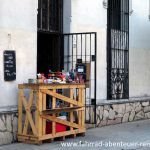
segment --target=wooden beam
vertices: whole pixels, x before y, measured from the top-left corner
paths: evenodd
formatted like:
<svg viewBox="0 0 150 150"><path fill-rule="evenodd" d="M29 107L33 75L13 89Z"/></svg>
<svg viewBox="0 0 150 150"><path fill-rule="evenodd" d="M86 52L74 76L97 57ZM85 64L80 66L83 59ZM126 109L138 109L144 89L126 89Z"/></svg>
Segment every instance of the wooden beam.
<svg viewBox="0 0 150 150"><path fill-rule="evenodd" d="M73 123L73 111L71 111L70 114L70 122ZM73 89L70 89L70 98L73 99L73 93L74 95ZM73 104L70 104L71 109L73 106ZM70 127L71 132L73 129L73 127Z"/></svg>
<svg viewBox="0 0 150 150"><path fill-rule="evenodd" d="M31 90L30 93L29 100L27 105L29 112L31 112L31 108L33 101L33 92L35 91ZM29 123L27 115L26 114L25 120L23 132L23 134L27 134L28 127Z"/></svg>
<svg viewBox="0 0 150 150"><path fill-rule="evenodd" d="M60 132L56 133L54 137L51 135L53 134L44 135L41 137L38 138L41 140L46 140L47 139L59 137L64 136L73 135L74 134L85 133L85 129L76 129L72 131L68 131Z"/></svg>
<svg viewBox="0 0 150 150"><path fill-rule="evenodd" d="M75 101L75 100L62 95L52 91L48 90L41 90L41 92L49 95L62 100L63 101L70 103L75 105L83 107L81 106L83 106L81 102Z"/></svg>
<svg viewBox="0 0 150 150"><path fill-rule="evenodd" d="M42 134L45 135L46 131L46 121L47 120L43 119L42 120L43 126L42 124L43 128L42 126L43 130ZM46 94L43 94L43 99L42 104L43 102L42 107L43 105L43 110L46 110Z"/></svg>
<svg viewBox="0 0 150 150"><path fill-rule="evenodd" d="M78 88L85 88L85 85L83 84L78 83L80 84L73 83L65 84L47 84L43 83L37 84L32 84L28 83L26 84L19 84L18 87L20 89L32 89L36 90L43 89L66 89L75 88L73 89Z"/></svg>
<svg viewBox="0 0 150 150"><path fill-rule="evenodd" d="M23 99L23 104L26 111L26 114L28 118L30 124L34 135L37 135L37 131L35 127L35 125L32 118L31 111L30 113L27 105L27 102L25 97L23 97L22 101Z"/></svg>
<svg viewBox="0 0 150 150"><path fill-rule="evenodd" d="M81 124L84 129L85 127L85 106L81 112L82 118ZM82 97L82 104L85 105L85 89L81 89Z"/></svg>
<svg viewBox="0 0 150 150"><path fill-rule="evenodd" d="M80 128L78 124L69 122L70 121L63 120L53 116L45 115L41 115L41 117L45 118L45 119L53 121L61 124L75 128Z"/></svg>
<svg viewBox="0 0 150 150"><path fill-rule="evenodd" d="M52 123L52 135L55 136L56 132L56 122L54 120ZM52 109L55 109L56 107L56 98L54 97L52 97ZM53 114L53 118L56 118L56 114ZM56 90L54 88L53 92L56 93Z"/></svg>
<svg viewBox="0 0 150 150"><path fill-rule="evenodd" d="M39 127L38 122L39 114L38 107L38 103L37 102L39 98L39 93L38 95L39 91L37 89L36 94L36 105L35 118L35 125L38 132L38 125Z"/></svg>
<svg viewBox="0 0 150 150"><path fill-rule="evenodd" d="M81 124L82 118L82 112L80 111L78 111L78 122L79 126L83 125ZM82 92L80 88L79 90L79 100L78 101L82 103Z"/></svg>
<svg viewBox="0 0 150 150"><path fill-rule="evenodd" d="M19 93L18 104L18 115L19 113L18 118L18 134L22 134L22 113L23 113L22 111L23 107L22 109L23 106L22 101L24 94L23 96L24 92L23 94L23 89L19 89Z"/></svg>
<svg viewBox="0 0 150 150"><path fill-rule="evenodd" d="M78 110L83 110L82 107L75 106L73 107L65 107L61 108L51 109L43 110L41 113L41 115L49 115L47 114L51 115L49 114L54 114L62 112L72 112ZM72 105L72 104L71 103L71 105Z"/></svg>
<svg viewBox="0 0 150 150"><path fill-rule="evenodd" d="M43 105L42 107L43 101L43 93L41 92L40 91L39 89L38 93L37 97L38 96L36 103L38 104L36 104L37 108L37 115L38 113L37 119L38 123L37 121L38 125L38 136L41 136L42 135L43 127L42 126L43 120L40 116L40 112L41 113L43 109L42 110Z"/></svg>
<svg viewBox="0 0 150 150"><path fill-rule="evenodd" d="M19 134L17 136L18 139L22 139L20 138L25 139L38 140L38 137L29 135Z"/></svg>

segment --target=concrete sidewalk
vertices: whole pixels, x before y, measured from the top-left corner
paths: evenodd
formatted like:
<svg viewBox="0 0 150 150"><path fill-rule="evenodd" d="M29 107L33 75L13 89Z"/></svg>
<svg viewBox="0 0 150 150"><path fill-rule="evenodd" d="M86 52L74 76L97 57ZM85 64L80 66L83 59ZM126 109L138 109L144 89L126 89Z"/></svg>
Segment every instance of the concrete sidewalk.
<svg viewBox="0 0 150 150"><path fill-rule="evenodd" d="M106 149L113 150L150 150L150 120L142 120L144 121L140 121L127 123L99 128L89 129L84 137L68 138L67 137L65 141L54 141L53 143L43 144L39 146L19 143L8 145L0 146L0 150L67 150L65 149L72 150L92 150L90 149L99 150L108 150ZM123 146L123 144L128 144L128 146ZM70 145L65 145L66 143ZM149 146L147 145L145 144L149 144ZM114 144L114 146L111 145ZM63 146L61 145L64 144Z"/></svg>

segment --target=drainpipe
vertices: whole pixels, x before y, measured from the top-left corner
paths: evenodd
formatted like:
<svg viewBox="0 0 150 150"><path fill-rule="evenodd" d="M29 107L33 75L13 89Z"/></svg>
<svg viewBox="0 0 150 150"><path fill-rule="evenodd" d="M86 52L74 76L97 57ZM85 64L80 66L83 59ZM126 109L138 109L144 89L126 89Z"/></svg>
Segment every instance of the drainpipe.
<svg viewBox="0 0 150 150"><path fill-rule="evenodd" d="M150 21L150 0L149 1L149 16L148 17Z"/></svg>
<svg viewBox="0 0 150 150"><path fill-rule="evenodd" d="M103 6L106 10L108 7L108 0L103 0Z"/></svg>

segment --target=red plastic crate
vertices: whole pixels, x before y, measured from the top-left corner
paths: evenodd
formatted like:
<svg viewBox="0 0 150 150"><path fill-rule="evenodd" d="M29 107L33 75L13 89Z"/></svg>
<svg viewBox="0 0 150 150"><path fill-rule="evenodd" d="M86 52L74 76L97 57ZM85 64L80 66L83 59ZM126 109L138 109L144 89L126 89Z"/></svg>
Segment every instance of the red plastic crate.
<svg viewBox="0 0 150 150"><path fill-rule="evenodd" d="M56 133L59 132L67 131L66 130L67 126L62 124L56 123ZM46 134L51 134L52 132L52 122L46 122Z"/></svg>

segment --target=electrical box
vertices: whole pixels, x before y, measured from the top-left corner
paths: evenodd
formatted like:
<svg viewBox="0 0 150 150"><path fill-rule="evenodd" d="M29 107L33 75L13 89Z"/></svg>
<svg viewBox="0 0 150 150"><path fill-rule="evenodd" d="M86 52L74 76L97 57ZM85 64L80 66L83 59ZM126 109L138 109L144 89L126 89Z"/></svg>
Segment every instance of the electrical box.
<svg viewBox="0 0 150 150"><path fill-rule="evenodd" d="M86 65L83 63L79 63L81 64L77 64L76 67L76 72L80 75L82 75L82 77L84 80L85 83L86 81Z"/></svg>
<svg viewBox="0 0 150 150"><path fill-rule="evenodd" d="M82 75L87 88L89 88L90 84L90 80L91 70L91 64L89 63L80 63L76 64L76 70L79 75Z"/></svg>

